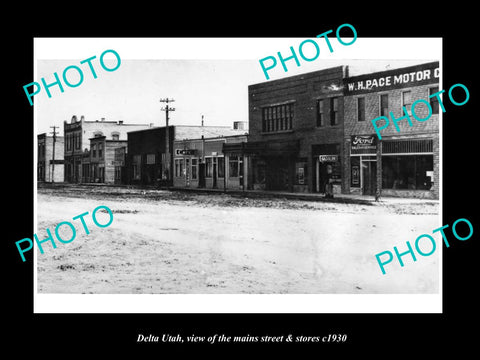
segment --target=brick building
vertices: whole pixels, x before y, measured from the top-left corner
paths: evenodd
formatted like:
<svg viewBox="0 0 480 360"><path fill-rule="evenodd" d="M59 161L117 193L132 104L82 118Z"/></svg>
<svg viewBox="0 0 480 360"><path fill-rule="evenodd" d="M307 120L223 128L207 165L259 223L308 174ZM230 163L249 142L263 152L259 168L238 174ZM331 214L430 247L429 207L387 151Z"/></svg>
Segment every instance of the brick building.
<svg viewBox="0 0 480 360"><path fill-rule="evenodd" d="M50 182L64 182L64 136L55 136L55 145L53 136L49 136L45 133L37 135L37 181Z"/></svg>
<svg viewBox="0 0 480 360"><path fill-rule="evenodd" d="M107 121L103 118L100 120L90 121L86 121L82 115L78 121L77 116L73 116L70 122L64 121L64 136L65 144L64 148L65 170L65 175L64 177L66 182L80 182L91 175L86 176L81 172L85 169L89 169L86 165L90 156L88 153L90 145L90 139L99 136L105 136L107 140L127 140L127 132L151 127L151 124L124 124L123 121Z"/></svg>
<svg viewBox="0 0 480 360"><path fill-rule="evenodd" d="M428 97L439 91L439 62L431 62L415 66L345 78L344 91L344 137L343 188L345 193L354 193L374 196L377 190L381 195L432 198L439 199L439 108L438 99ZM426 99L430 104L433 113L428 120L420 122L412 116L411 106L417 99ZM390 119L390 124L385 130L381 130L381 141L377 136L371 120L383 115ZM427 118L429 111L426 105L416 105L415 114L420 118ZM410 126L407 118L398 121L399 131L394 126L392 115L397 120L406 115L404 107L407 111L413 126Z"/></svg>
<svg viewBox="0 0 480 360"><path fill-rule="evenodd" d="M249 140L242 147L225 145L225 154L241 151L241 155L249 157L248 188L258 189L300 192L324 192L327 184L333 184L334 192L340 193L342 184L343 142L343 78L348 75L348 68L343 66L331 68L248 86L249 106Z"/></svg>

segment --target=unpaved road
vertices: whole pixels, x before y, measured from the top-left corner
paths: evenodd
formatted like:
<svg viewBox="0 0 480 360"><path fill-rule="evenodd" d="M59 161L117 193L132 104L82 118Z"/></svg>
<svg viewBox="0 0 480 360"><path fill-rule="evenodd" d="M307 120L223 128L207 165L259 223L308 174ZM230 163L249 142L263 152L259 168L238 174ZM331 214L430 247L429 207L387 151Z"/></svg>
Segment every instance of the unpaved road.
<svg viewBox="0 0 480 360"><path fill-rule="evenodd" d="M46 237L46 227L54 232L55 226L62 221L71 221L77 229L76 239L68 244L57 243L56 250L45 242L43 255L37 250L37 287L39 293L171 293L437 293L439 286L439 251L428 257L417 256L417 261L404 257L405 267L400 267L397 260L386 266L387 274L383 276L373 255L396 246L405 252L407 239L413 244L419 234L429 234L440 225L437 202L400 200L371 205L346 204L278 199L250 199L221 194L189 194L163 191L93 188L38 189L37 202L37 233L40 239ZM100 205L107 205L114 213L113 223L107 228L96 227L90 217L93 209ZM85 233L79 220L72 221L73 216L89 211L85 219L91 234Z"/></svg>

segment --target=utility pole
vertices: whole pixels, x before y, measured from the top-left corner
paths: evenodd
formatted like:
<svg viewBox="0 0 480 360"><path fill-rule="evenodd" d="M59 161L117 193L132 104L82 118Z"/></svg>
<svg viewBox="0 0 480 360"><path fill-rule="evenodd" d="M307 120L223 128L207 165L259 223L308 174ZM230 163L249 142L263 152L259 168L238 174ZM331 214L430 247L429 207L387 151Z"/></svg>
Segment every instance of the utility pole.
<svg viewBox="0 0 480 360"><path fill-rule="evenodd" d="M166 129L165 134L166 134L165 138L166 144L165 165L165 169L167 180L167 187L169 186L171 177L170 170L170 157L169 136L169 112L171 111L175 111L175 108L171 108L168 104L175 101L174 99L165 98L161 98L159 102L165 102L166 106L161 108L161 111L165 111L166 115Z"/></svg>
<svg viewBox="0 0 480 360"><path fill-rule="evenodd" d="M53 131L50 133L53 134L53 151L52 158L52 183L54 183L54 174L55 156L55 149L56 137L57 133L56 128L59 128L56 126L50 126L50 128L53 128Z"/></svg>

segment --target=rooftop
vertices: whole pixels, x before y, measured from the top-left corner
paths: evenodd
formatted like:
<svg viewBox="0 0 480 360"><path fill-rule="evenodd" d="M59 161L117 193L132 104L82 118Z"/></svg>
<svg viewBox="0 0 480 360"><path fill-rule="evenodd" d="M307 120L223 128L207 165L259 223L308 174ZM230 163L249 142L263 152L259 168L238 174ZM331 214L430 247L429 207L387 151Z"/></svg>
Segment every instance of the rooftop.
<svg viewBox="0 0 480 360"><path fill-rule="evenodd" d="M243 135L248 133L248 131L244 129L234 129L229 126L209 126L187 125L172 125L168 127L175 127L175 140L199 139L203 136L205 138L225 137L226 136ZM151 131L154 130L156 131L160 129L165 128L165 126L160 127L154 127L147 129L143 129L132 131L131 132Z"/></svg>
<svg viewBox="0 0 480 360"><path fill-rule="evenodd" d="M197 139L202 137L207 138L224 137L226 136L243 135L249 132L245 130L235 129L228 126L176 126L175 135L175 140L193 139Z"/></svg>

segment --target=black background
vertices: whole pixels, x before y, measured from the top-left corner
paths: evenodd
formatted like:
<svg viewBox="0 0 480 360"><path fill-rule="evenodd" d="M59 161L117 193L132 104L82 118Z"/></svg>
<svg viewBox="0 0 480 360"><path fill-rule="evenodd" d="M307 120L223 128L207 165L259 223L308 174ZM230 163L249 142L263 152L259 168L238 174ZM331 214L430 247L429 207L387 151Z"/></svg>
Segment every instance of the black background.
<svg viewBox="0 0 480 360"><path fill-rule="evenodd" d="M12 5L1 26L4 31L3 74L8 83L3 85L3 138L7 140L2 152L3 215L2 268L6 286L2 286L5 316L2 328L3 351L13 350L14 355L27 354L66 358L74 355L123 354L133 348L139 356L148 352L157 357L163 357L168 349L178 357L188 350L211 353L218 352L228 357L241 349L252 355L261 350L283 353L291 349L302 358L341 354L346 351L360 356L367 355L378 357L430 355L460 348L463 355L474 346L476 327L473 319L477 288L476 252L480 231L474 205L478 197L477 121L473 111L477 104L477 32L471 16L478 12L472 8L450 5L448 9L437 2L421 7L404 3L350 6L344 3L328 8L320 3L268 3L262 11L257 4L219 3L215 5L181 3L180 10L167 3L138 5L123 3L110 3L101 12L97 4L77 3L58 7L32 4L19 9ZM22 87L33 81L33 37L313 37L329 29L335 30L342 23L351 23L356 29L359 37L443 37L443 88L447 89L455 83L463 83L470 91L470 102L460 107L452 105L444 93L443 100L447 111L443 116L443 224L451 224L446 231L451 247L443 249L444 305L441 314L33 314L33 255L29 251L26 263L21 262L15 244L19 239L33 236L33 113ZM160 335L164 333L207 336L222 333L228 336L298 335L315 336L337 333L349 335L347 343L209 344L136 343L138 333ZM450 227L457 218L467 218L474 225L474 235L467 241L455 241Z"/></svg>

